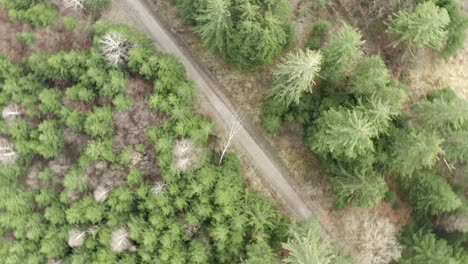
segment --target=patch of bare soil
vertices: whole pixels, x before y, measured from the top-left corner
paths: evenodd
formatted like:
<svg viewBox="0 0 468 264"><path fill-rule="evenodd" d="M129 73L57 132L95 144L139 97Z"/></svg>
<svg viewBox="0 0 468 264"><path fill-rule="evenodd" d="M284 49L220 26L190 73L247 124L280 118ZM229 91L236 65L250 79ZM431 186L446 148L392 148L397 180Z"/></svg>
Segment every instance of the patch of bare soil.
<svg viewBox="0 0 468 264"><path fill-rule="evenodd" d="M47 53L55 53L59 51L81 50L89 48L92 44L92 40L85 34L83 34L84 30L89 24L84 14L68 10L61 9L60 12L61 17L56 20L53 25L40 29L36 29L27 24L13 21L8 17L8 12L4 9L0 8L0 37L0 53L4 54L9 59L18 64L22 63L22 58L30 56L31 54L39 51ZM26 46L19 41L15 35L19 32L32 32L36 40L34 44ZM62 16L69 16L77 18L79 22L77 27L74 31L66 30L63 23Z"/></svg>
<svg viewBox="0 0 468 264"><path fill-rule="evenodd" d="M458 52L458 54L447 61L443 61L441 60L436 63L431 63L431 57L424 58L423 62L415 65L414 69L411 70L409 74L409 79L412 89L412 99L418 98L433 90L440 89L448 87L452 89L461 97L468 100L468 41L465 41L464 48Z"/></svg>

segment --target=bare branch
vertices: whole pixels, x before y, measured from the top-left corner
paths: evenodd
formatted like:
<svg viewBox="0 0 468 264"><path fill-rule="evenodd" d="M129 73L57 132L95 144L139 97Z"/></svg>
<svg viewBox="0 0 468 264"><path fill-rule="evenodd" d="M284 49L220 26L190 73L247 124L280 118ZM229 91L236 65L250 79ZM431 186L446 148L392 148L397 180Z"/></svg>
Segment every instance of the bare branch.
<svg viewBox="0 0 468 264"><path fill-rule="evenodd" d="M219 164L221 164L227 150L231 144L233 139L240 129L241 127L241 119L239 114L235 112L232 116L231 126L226 128L226 131L229 131L229 133L225 135L223 142L223 148L222 153L219 160Z"/></svg>
<svg viewBox="0 0 468 264"><path fill-rule="evenodd" d="M108 197L110 192L112 190L102 185L101 185L97 187L94 192L94 197L97 202L104 202L107 198Z"/></svg>
<svg viewBox="0 0 468 264"><path fill-rule="evenodd" d="M73 228L69 230L69 234L68 245L73 248L76 247L81 246L85 241L87 237L87 233L86 231L81 229L78 227L73 227Z"/></svg>
<svg viewBox="0 0 468 264"><path fill-rule="evenodd" d="M62 5L66 8L76 9L79 10L84 9L84 5L83 4L84 0L62 0Z"/></svg>
<svg viewBox="0 0 468 264"><path fill-rule="evenodd" d="M102 46L102 50L103 54L107 61L111 66L117 66L121 64L128 59L128 52L131 48L131 44L122 34L115 32L109 32L101 38L100 43Z"/></svg>
<svg viewBox="0 0 468 264"><path fill-rule="evenodd" d="M177 170L182 172L193 171L196 167L196 162L199 155L201 151L191 139L180 139L175 141L174 140L173 149L173 154L174 164Z"/></svg>
<svg viewBox="0 0 468 264"><path fill-rule="evenodd" d="M11 103L3 109L2 114L2 118L7 121L13 120L15 119L22 114L21 108L17 104L13 103Z"/></svg>
<svg viewBox="0 0 468 264"><path fill-rule="evenodd" d="M5 165L11 164L15 162L17 158L17 153L14 148L14 145L5 138L0 138L0 162Z"/></svg>
<svg viewBox="0 0 468 264"><path fill-rule="evenodd" d="M136 248L133 244L133 243L130 239L129 231L127 227L122 227L112 232L111 237L111 250L117 253L121 253L127 251L134 251L137 249Z"/></svg>

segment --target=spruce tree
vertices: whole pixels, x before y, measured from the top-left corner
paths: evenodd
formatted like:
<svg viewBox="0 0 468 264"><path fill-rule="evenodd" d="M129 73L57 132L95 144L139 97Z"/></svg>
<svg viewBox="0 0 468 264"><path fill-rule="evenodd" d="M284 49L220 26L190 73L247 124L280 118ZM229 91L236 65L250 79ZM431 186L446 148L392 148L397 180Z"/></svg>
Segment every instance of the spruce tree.
<svg viewBox="0 0 468 264"><path fill-rule="evenodd" d="M429 214L436 215L453 211L459 208L462 204L461 200L454 192L446 179L432 172L423 171L416 174L409 180L403 180L404 184L404 188L409 192L409 200L415 211L421 215Z"/></svg>
<svg viewBox="0 0 468 264"><path fill-rule="evenodd" d="M321 239L321 231L317 222L310 222L292 229L290 237L286 243L283 243L283 248L289 251L289 255L284 261L285 263L294 264L310 263L331 264L336 257L336 253L333 245L329 242Z"/></svg>
<svg viewBox="0 0 468 264"><path fill-rule="evenodd" d="M205 8L200 10L200 14L196 18L198 26L197 25L196 30L200 35L205 46L209 47L213 51L217 50L222 53L225 53L228 41L233 25L230 8L231 8L231 0L208 0Z"/></svg>
<svg viewBox="0 0 468 264"><path fill-rule="evenodd" d="M366 95L371 95L374 93L379 93L379 91L385 88L387 84L390 80L390 76L384 62L380 56L372 56L370 57L366 57L359 61L356 66L351 77L348 85L347 90L351 92Z"/></svg>
<svg viewBox="0 0 468 264"><path fill-rule="evenodd" d="M324 78L331 81L339 81L341 78L344 72L351 69L354 63L363 53L361 49L364 43L362 36L357 30L345 24L338 32L332 35L327 45L323 50L324 59L323 60L322 70L320 75Z"/></svg>
<svg viewBox="0 0 468 264"><path fill-rule="evenodd" d="M432 1L428 1L416 5L410 12L403 10L394 15L389 22L387 32L391 37L396 39L392 45L397 46L403 43L406 47L411 54L416 49L427 47L437 50L441 50L445 45L447 38L447 32L446 28L450 21L450 18L446 9L437 7Z"/></svg>
<svg viewBox="0 0 468 264"><path fill-rule="evenodd" d="M320 69L322 58L321 52L309 50L303 51L301 50L295 53L289 53L284 62L277 67L273 72L274 82L269 94L280 102L288 105L292 103L298 104L303 94L307 92L311 93Z"/></svg>
<svg viewBox="0 0 468 264"><path fill-rule="evenodd" d="M389 168L393 171L399 173L403 176L411 176L416 171L425 168L429 168L435 165L439 155L445 154L442 148L443 140L435 133L428 131L417 131L409 129L400 131L394 136L394 142L390 150Z"/></svg>
<svg viewBox="0 0 468 264"><path fill-rule="evenodd" d="M448 100L443 98L431 100L424 100L418 103L412 108L410 116L412 122L425 128L432 129L438 129L442 132L459 129L468 121L468 102L458 97L451 100Z"/></svg>
<svg viewBox="0 0 468 264"><path fill-rule="evenodd" d="M368 154L374 150L372 138L376 136L378 132L371 119L359 110L335 109L330 109L324 113L316 122L317 126L314 133L308 140L308 144L311 149L319 154L324 155L329 153L336 158L343 158L354 159L361 155Z"/></svg>
<svg viewBox="0 0 468 264"><path fill-rule="evenodd" d="M332 186L332 192L337 196L336 205L339 207L343 207L348 204L351 204L358 207L365 207L372 208L379 204L385 196L385 194L388 190L388 188L384 178L368 170L356 170L351 173L341 168L338 175L332 178L331 184Z"/></svg>

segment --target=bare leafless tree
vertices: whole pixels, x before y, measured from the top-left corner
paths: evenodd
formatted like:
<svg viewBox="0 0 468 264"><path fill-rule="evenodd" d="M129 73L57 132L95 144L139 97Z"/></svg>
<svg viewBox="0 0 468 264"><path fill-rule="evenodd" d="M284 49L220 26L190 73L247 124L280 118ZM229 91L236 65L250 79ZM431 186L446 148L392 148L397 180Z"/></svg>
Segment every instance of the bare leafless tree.
<svg viewBox="0 0 468 264"><path fill-rule="evenodd" d="M62 5L66 8L76 9L81 10L79 9L84 9L84 0L62 0Z"/></svg>
<svg viewBox="0 0 468 264"><path fill-rule="evenodd" d="M48 259L47 264L60 264L62 263L62 259L54 258L52 259Z"/></svg>
<svg viewBox="0 0 468 264"><path fill-rule="evenodd" d="M241 119L239 114L235 112L232 116L232 118L230 126L225 129L228 133L224 136L222 145L222 149L220 158L218 163L221 164L227 151L229 147L232 143L232 141L240 129L241 127Z"/></svg>
<svg viewBox="0 0 468 264"><path fill-rule="evenodd" d="M112 190L109 188L103 185L99 185L95 190L93 194L96 201L101 203L105 201L108 197L110 193Z"/></svg>
<svg viewBox="0 0 468 264"><path fill-rule="evenodd" d="M14 163L18 157L17 153L14 148L14 144L11 143L8 139L0 137L0 162L5 165Z"/></svg>
<svg viewBox="0 0 468 264"><path fill-rule="evenodd" d="M347 249L349 254L353 256L359 264L387 264L401 257L401 246L398 241L398 229L386 218L379 218L376 214L364 212L365 213L354 213L347 215L344 219L343 226L346 236L349 248Z"/></svg>
<svg viewBox="0 0 468 264"><path fill-rule="evenodd" d="M19 117L22 113L21 109L19 105L14 103L11 103L2 110L2 118L7 121L13 120Z"/></svg>
<svg viewBox="0 0 468 264"><path fill-rule="evenodd" d="M103 54L107 61L111 66L117 66L121 64L128 59L128 53L131 47L131 43L121 33L115 32L109 32L103 36L100 40L100 44L102 45L102 50Z"/></svg>
<svg viewBox="0 0 468 264"><path fill-rule="evenodd" d="M113 231L111 235L111 250L117 253L121 253L127 251L134 251L137 249L136 248L132 241L131 241L128 228L125 225L124 227L120 227L120 228Z"/></svg>
<svg viewBox="0 0 468 264"><path fill-rule="evenodd" d="M162 193L167 187L167 183L163 181L157 181L151 189L151 192L156 196Z"/></svg>
<svg viewBox="0 0 468 264"><path fill-rule="evenodd" d="M82 230L82 229L78 227L74 227L69 230L69 234L68 245L73 248L76 247L81 246L85 241L87 237L87 233L86 230Z"/></svg>
<svg viewBox="0 0 468 264"><path fill-rule="evenodd" d="M183 172L192 171L196 169L196 162L202 150L190 139L179 139L174 141L173 148L173 154L174 164L177 170Z"/></svg>
<svg viewBox="0 0 468 264"><path fill-rule="evenodd" d="M437 219L437 225L447 232L468 232L468 213L459 213L455 214L448 214L440 215Z"/></svg>

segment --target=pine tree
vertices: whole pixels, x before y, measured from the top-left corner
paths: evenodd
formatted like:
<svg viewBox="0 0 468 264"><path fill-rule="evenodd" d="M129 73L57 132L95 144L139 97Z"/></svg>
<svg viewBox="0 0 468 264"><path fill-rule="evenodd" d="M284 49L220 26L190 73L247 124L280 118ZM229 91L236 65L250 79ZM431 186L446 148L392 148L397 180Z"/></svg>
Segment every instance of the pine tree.
<svg viewBox="0 0 468 264"><path fill-rule="evenodd" d="M292 103L298 104L303 94L307 92L311 93L320 69L322 58L322 54L318 51L307 50L305 51L300 50L295 53L289 53L286 58L273 72L273 85L270 90L269 95L276 98L280 102L288 105Z"/></svg>
<svg viewBox="0 0 468 264"><path fill-rule="evenodd" d="M411 54L416 49L427 47L437 50L441 50L445 45L447 38L447 32L446 28L450 21L450 18L446 9L437 7L432 1L426 1L415 6L411 12L403 10L394 15L389 22L387 32L390 36L396 39L393 44L395 46L402 44L406 45L407 49Z"/></svg>
<svg viewBox="0 0 468 264"><path fill-rule="evenodd" d="M411 176L416 171L425 168L429 168L435 165L439 155L445 154L442 148L443 140L438 137L438 135L433 132L427 131L417 131L410 129L402 130L396 135L394 135L395 140L390 151L390 158L388 166L392 171L397 172L404 176Z"/></svg>
<svg viewBox="0 0 468 264"><path fill-rule="evenodd" d="M314 222L311 222L292 229L290 237L287 242L282 244L284 249L289 250L289 255L284 261L285 263L296 264L309 263L332 264L333 259L337 256L333 245L329 242L321 239L321 231L318 223Z"/></svg>
<svg viewBox="0 0 468 264"><path fill-rule="evenodd" d="M222 53L226 52L226 49L233 25L230 9L231 2L228 0L207 0L206 8L200 10L200 15L196 16L197 24L196 30L200 35L205 46L210 47L211 50L216 50Z"/></svg>
<svg viewBox="0 0 468 264"><path fill-rule="evenodd" d="M364 170L355 170L352 174L343 169L342 168L339 174L332 178L331 184L332 186L332 190L336 196L336 203L339 207L343 207L348 204L351 204L355 206L372 208L379 204L383 199L388 189L387 185L383 177L372 172Z"/></svg>
<svg viewBox="0 0 468 264"><path fill-rule="evenodd" d="M355 29L345 24L338 32L332 35L327 46L323 50L324 60L323 58L322 70L320 75L327 80L340 80L344 72L351 69L353 64L361 57L363 53L361 49L364 43L361 34Z"/></svg>
<svg viewBox="0 0 468 264"><path fill-rule="evenodd" d="M340 110L330 109L324 113L316 122L317 126L316 131L308 140L308 144L311 149L322 155L331 154L336 158L343 157L350 159L354 159L361 155L365 155L373 151L374 147L372 140L377 134L377 130L370 119L360 111L356 110L338 109Z"/></svg>

